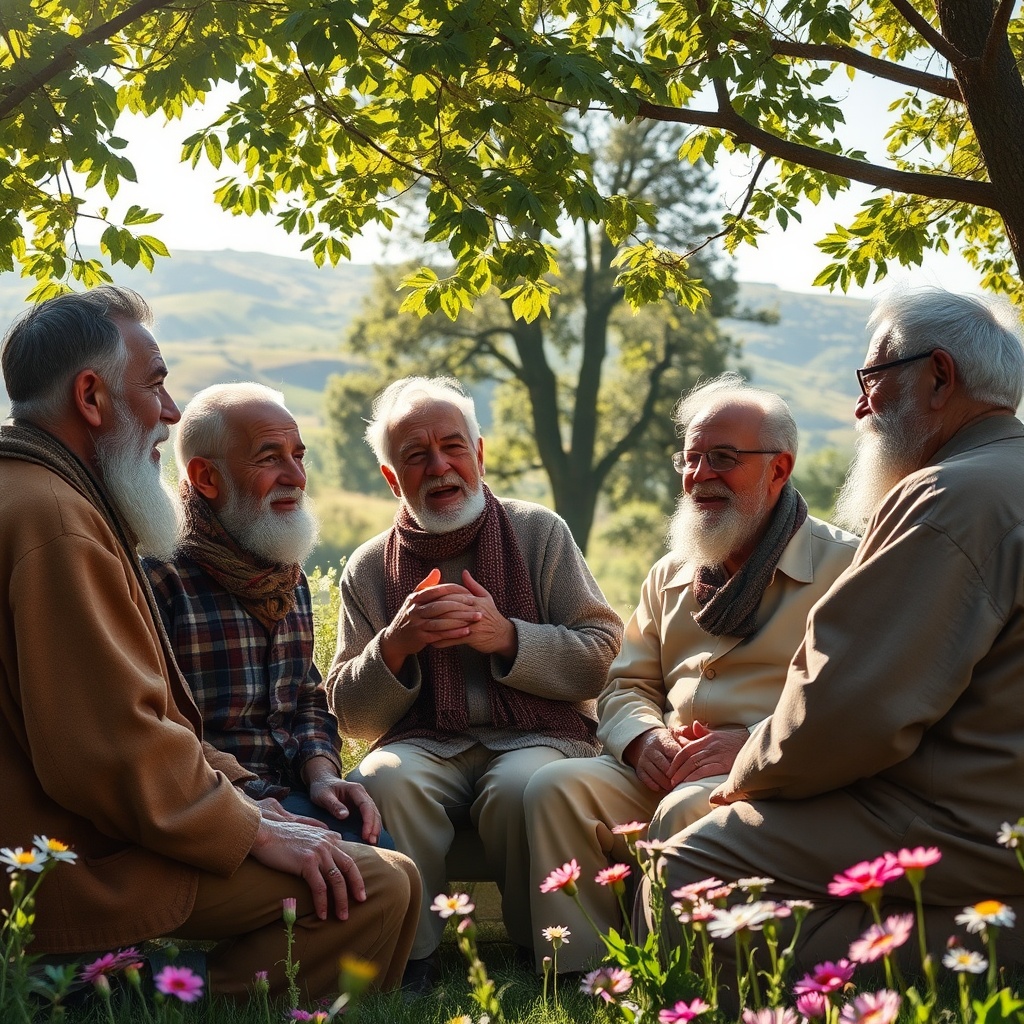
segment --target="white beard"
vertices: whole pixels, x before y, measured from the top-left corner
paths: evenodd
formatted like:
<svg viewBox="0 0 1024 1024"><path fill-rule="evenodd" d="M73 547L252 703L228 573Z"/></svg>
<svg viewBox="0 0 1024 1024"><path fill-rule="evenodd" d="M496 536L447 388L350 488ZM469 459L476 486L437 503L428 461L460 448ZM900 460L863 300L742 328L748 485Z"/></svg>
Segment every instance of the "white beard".
<svg viewBox="0 0 1024 1024"><path fill-rule="evenodd" d="M231 491L225 504L217 515L224 528L244 551L269 564L303 564L316 545L319 535L319 525L310 500L300 488L276 488L259 501L240 496L236 489ZM298 498L298 504L295 509L280 513L271 507L271 502L286 498Z"/></svg>
<svg viewBox="0 0 1024 1024"><path fill-rule="evenodd" d="M903 393L887 413L877 413L857 421L858 435L854 457L837 499L833 519L836 524L855 533L861 534L889 491L908 475L921 467L924 461L924 453L937 433L940 426L926 427L914 407L914 395L909 391Z"/></svg>
<svg viewBox="0 0 1024 1024"><path fill-rule="evenodd" d="M681 492L677 500L676 510L669 522L667 541L670 549L691 564L704 566L721 565L734 553L743 549L763 528L769 510L767 493L759 486L757 495L739 496L718 482L695 483L691 493ZM701 509L695 502L696 497L725 497L730 503L723 509L711 511Z"/></svg>
<svg viewBox="0 0 1024 1024"><path fill-rule="evenodd" d="M410 514L421 528L428 533L441 534L452 532L472 523L483 513L486 503L481 480L478 479L475 489L471 490L465 480L453 471L440 478L432 478L421 486L415 505L403 496L403 500ZM457 486L463 491L463 498L461 502L441 512L432 511L426 507L426 497L429 491L442 486Z"/></svg>
<svg viewBox="0 0 1024 1024"><path fill-rule="evenodd" d="M112 432L96 441L95 457L104 486L138 541L137 547L140 554L167 561L176 549L181 531L182 520L178 498L161 475L160 464L150 457L155 444L167 440L170 430L161 422L147 434L134 418L127 406L115 400L116 426Z"/></svg>

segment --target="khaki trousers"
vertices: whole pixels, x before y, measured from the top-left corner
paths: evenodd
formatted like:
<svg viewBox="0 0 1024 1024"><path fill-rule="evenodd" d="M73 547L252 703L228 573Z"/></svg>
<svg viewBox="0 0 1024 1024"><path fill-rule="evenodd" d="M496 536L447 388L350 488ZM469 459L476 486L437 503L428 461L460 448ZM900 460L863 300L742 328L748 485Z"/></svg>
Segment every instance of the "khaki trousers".
<svg viewBox="0 0 1024 1024"><path fill-rule="evenodd" d="M452 758L439 757L410 742L397 742L372 751L347 777L364 785L377 805L398 849L413 859L423 878L421 914L411 957L420 959L431 955L439 945L446 921L429 909L434 898L447 890L445 858L456 832L449 811L457 817L466 810L484 845L487 866L501 890L503 918L511 940L531 949L529 856L523 812L523 793L534 773L553 761L565 760L555 748L537 746L504 752L493 752L479 744Z"/></svg>
<svg viewBox="0 0 1024 1024"><path fill-rule="evenodd" d="M339 960L344 954L372 962L377 968L375 986L386 990L399 985L413 941L420 902L420 881L413 863L402 855L346 842L345 850L356 862L367 890L365 902L350 901L348 920L338 921L331 909L323 922L314 915L311 892L303 879L268 868L249 856L229 879L202 872L192 914L174 934L182 938L225 940L208 955L210 989L214 995L244 998L249 994L256 971L267 971L272 996L287 990L283 961L287 947L282 916L282 898L295 897L297 902L293 957L300 962L299 983L309 1001L338 993Z"/></svg>
<svg viewBox="0 0 1024 1024"><path fill-rule="evenodd" d="M611 831L614 826L634 820L650 822L645 838L666 840L709 812L709 794L725 779L722 775L679 786L669 794L654 793L639 781L634 770L607 754L592 758L566 759L547 766L536 773L525 792L525 811L531 862L530 894L538 971L543 957L551 952L540 932L551 925L567 925L572 935L558 953L558 971L579 971L603 957L606 950L586 916L605 932L612 927L622 930L619 903L611 888L595 884L596 873L613 862L630 863L625 841ZM565 892L541 893L539 887L549 872L574 858L582 870L577 890L585 914Z"/></svg>

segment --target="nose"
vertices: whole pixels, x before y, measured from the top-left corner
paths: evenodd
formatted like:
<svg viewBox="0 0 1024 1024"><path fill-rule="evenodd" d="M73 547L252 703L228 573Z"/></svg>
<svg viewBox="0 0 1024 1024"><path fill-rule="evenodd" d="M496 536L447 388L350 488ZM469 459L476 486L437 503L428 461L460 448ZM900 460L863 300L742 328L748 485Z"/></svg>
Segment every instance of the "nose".
<svg viewBox="0 0 1024 1024"><path fill-rule="evenodd" d="M307 482L307 476L304 468L300 462L294 458L287 458L283 464L282 470L279 479L282 486L291 487L297 487L304 490Z"/></svg>
<svg viewBox="0 0 1024 1024"><path fill-rule="evenodd" d="M703 482L709 479L717 478L718 474L711 468L706 455L698 455L699 460L697 466L689 472L693 482Z"/></svg>
<svg viewBox="0 0 1024 1024"><path fill-rule="evenodd" d="M443 476L448 472L451 467L451 463L440 448L431 448L428 454L428 458L426 468L426 474L430 476Z"/></svg>
<svg viewBox="0 0 1024 1024"><path fill-rule="evenodd" d="M856 401L854 411L855 419L862 419L871 414L869 401L867 395L861 394Z"/></svg>
<svg viewBox="0 0 1024 1024"><path fill-rule="evenodd" d="M161 389L161 420L169 424L175 424L180 420L181 416L179 409L169 394L165 389Z"/></svg>

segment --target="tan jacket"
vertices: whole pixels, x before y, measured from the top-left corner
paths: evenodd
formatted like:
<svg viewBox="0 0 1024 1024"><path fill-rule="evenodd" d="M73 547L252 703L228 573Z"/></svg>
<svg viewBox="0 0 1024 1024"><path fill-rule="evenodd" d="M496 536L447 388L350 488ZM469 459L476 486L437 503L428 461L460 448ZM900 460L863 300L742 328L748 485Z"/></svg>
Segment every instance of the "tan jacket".
<svg viewBox="0 0 1024 1024"><path fill-rule="evenodd" d="M771 713L783 685L789 663L803 635L808 611L852 560L858 538L810 516L789 542L758 610L759 630L749 639L710 636L697 625L691 615L699 609L691 589L695 567L672 553L655 563L643 585L639 605L627 625L621 651L611 667L608 682L598 701L599 737L608 752L621 761L623 751L633 738L654 727L691 725L696 719L711 727L752 726Z"/></svg>
<svg viewBox="0 0 1024 1024"><path fill-rule="evenodd" d="M203 754L233 776L246 777L232 757L216 755L198 739L199 715L176 671L165 663L158 632L127 555L93 504L48 469L17 460L0 459L0 773L4 794L0 825L0 846L28 846L38 833L69 843L80 857L75 865L58 865L38 892L35 950L77 952L110 948L169 933L190 915L200 870L229 876L247 856L259 826L259 812Z"/></svg>

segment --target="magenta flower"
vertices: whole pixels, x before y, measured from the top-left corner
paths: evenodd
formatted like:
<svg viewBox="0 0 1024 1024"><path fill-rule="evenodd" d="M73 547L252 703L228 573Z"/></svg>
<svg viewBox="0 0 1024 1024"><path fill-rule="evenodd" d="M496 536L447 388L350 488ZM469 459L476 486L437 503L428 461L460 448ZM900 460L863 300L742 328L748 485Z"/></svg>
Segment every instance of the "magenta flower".
<svg viewBox="0 0 1024 1024"><path fill-rule="evenodd" d="M851 944L849 952L850 959L857 963L873 962L891 953L906 942L913 930L914 918L912 914L888 916L881 925L872 925L862 936Z"/></svg>
<svg viewBox="0 0 1024 1024"><path fill-rule="evenodd" d="M717 878L707 878L703 880L685 885L678 889L672 891L671 894L675 898L683 900L694 900L702 894L722 886L724 882Z"/></svg>
<svg viewBox="0 0 1024 1024"><path fill-rule="evenodd" d="M552 871L539 887L541 892L549 893L564 889L568 895L572 896L576 894L577 890L576 882L580 876L580 869L576 860L573 859Z"/></svg>
<svg viewBox="0 0 1024 1024"><path fill-rule="evenodd" d="M605 886L624 883L631 873L630 866L623 864L616 864L599 871L595 878L595 882L600 885Z"/></svg>
<svg viewBox="0 0 1024 1024"><path fill-rule="evenodd" d="M628 971L615 967L601 967L587 974L581 983L580 989L585 994L599 997L609 1004L615 1002L615 997L628 991L632 985L632 978Z"/></svg>
<svg viewBox="0 0 1024 1024"><path fill-rule="evenodd" d="M119 958L117 953L106 953L82 969L80 973L81 980L88 983L93 983L101 975L106 976L119 970L120 966L118 962Z"/></svg>
<svg viewBox="0 0 1024 1024"><path fill-rule="evenodd" d="M828 887L828 891L831 895L843 897L862 894L883 887L885 883L903 875L904 869L893 853L889 852L874 860L859 862L840 874L836 875Z"/></svg>
<svg viewBox="0 0 1024 1024"><path fill-rule="evenodd" d="M854 965L844 958L836 962L827 961L816 966L793 986L793 991L796 996L811 992L829 993L839 989L850 980L855 970Z"/></svg>
<svg viewBox="0 0 1024 1024"><path fill-rule="evenodd" d="M677 1002L672 1008L666 1007L659 1012L658 1019L659 1024L685 1024L706 1011L710 1008L708 1004L699 998L695 998L689 1003L682 1001Z"/></svg>
<svg viewBox="0 0 1024 1024"><path fill-rule="evenodd" d="M299 1009L293 1009L290 1013L289 1019L294 1021L311 1022L315 1022L315 1024L322 1024L329 1021L330 1017L328 1011L307 1011Z"/></svg>
<svg viewBox="0 0 1024 1024"><path fill-rule="evenodd" d="M941 851L936 847L925 848L920 846L913 849L901 849L896 855L900 865L905 871L913 869L923 870L937 863L941 858Z"/></svg>
<svg viewBox="0 0 1024 1024"><path fill-rule="evenodd" d="M825 992L819 991L808 991L796 996L796 1009L806 1020L817 1020L825 1017L829 1007L829 999Z"/></svg>
<svg viewBox="0 0 1024 1024"><path fill-rule="evenodd" d="M154 983L158 991L166 995L173 995L181 1001L188 1003L195 1002L201 998L204 982L202 978L187 968L168 965L161 970L154 978Z"/></svg>
<svg viewBox="0 0 1024 1024"><path fill-rule="evenodd" d="M896 1019L901 1001L900 995L890 990L884 989L874 993L866 993L855 997L853 1001L842 1008L840 1016L841 1024L891 1024Z"/></svg>
<svg viewBox="0 0 1024 1024"><path fill-rule="evenodd" d="M297 900L295 897L282 898L282 917L286 925L292 925L296 922Z"/></svg>

